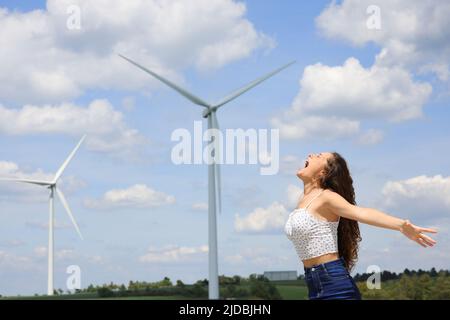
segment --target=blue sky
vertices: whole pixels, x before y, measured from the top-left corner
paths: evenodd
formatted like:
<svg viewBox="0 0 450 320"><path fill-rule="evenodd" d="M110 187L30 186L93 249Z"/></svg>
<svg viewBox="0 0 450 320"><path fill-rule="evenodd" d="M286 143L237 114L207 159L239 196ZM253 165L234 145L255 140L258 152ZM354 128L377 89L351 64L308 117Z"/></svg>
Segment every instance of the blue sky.
<svg viewBox="0 0 450 320"><path fill-rule="evenodd" d="M108 282L126 283L130 280L158 281L165 276L190 282L207 277L207 211L200 208L207 202L207 168L203 165L172 165L170 135L177 127L192 130L194 121L202 119L200 109L115 56L120 52L157 69L206 100L215 101L234 89L293 59L296 64L222 108L218 113L222 128L280 129L280 173L261 177L258 165L223 165L223 211L219 218L219 274L246 276L271 270L302 270L292 245L283 233L283 222L302 186L294 173L308 153L335 149L347 159L354 179L358 205L378 208L421 225L439 228L438 245L425 250L396 232L362 225L362 242L356 272L363 272L373 263L387 270L449 268L448 239L450 199L448 105L449 100L448 65L450 38L441 15L434 15L434 28L418 27L437 11L447 13L449 6L437 7L437 3L407 2L408 13L386 1L379 1L382 22L381 30L365 30L367 1L344 1L328 8L329 1L302 2L298 1L213 1L206 7L202 1L168 1L155 10L154 1L139 2L135 9L114 0L108 7L81 1L0 2L0 44L5 50L0 51L0 75L4 87L0 91L0 175L41 177L55 172L82 135L88 132L88 139L66 171L61 184L86 240L79 240L59 202L56 206L56 245L55 287L65 288L67 266L75 264L81 266L83 286ZM46 292L47 191L37 188L0 184L0 295L42 293ZM66 29L66 7L75 3L81 6L81 31ZM105 203L101 198L111 190L121 190L125 200ZM141 201L129 197L135 185L145 186ZM236 214L246 223L246 230L236 230ZM265 219L265 229L254 230L254 220ZM396 23L408 18L414 17L416 24Z"/></svg>

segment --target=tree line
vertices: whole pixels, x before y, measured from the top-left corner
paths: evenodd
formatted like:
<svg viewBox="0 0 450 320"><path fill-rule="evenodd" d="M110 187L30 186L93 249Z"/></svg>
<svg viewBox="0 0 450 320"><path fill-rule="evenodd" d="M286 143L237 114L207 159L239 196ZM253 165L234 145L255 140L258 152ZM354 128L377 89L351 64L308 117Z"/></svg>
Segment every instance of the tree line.
<svg viewBox="0 0 450 320"><path fill-rule="evenodd" d="M400 300L450 300L450 278L447 272L437 272L437 274L432 277L429 273L420 273L401 274L399 278L392 280L381 281L381 285L379 289L369 289L369 287L365 281L356 282L364 299Z"/></svg>
<svg viewBox="0 0 450 320"><path fill-rule="evenodd" d="M167 276L163 280L155 282L137 281L129 281L128 285L112 283L95 286L91 284L87 288L75 291L78 294L84 294L95 293L101 298L124 297L153 296L175 296L204 299L208 297L208 285L209 283L207 279L199 280L193 284L186 284L177 279L175 285ZM241 277L236 275L231 277L223 276L219 276L220 298L224 299L239 298L246 298L250 297L270 300L275 299L281 299L281 296L276 287L266 278L261 275L251 275L247 278Z"/></svg>
<svg viewBox="0 0 450 320"><path fill-rule="evenodd" d="M403 276L421 276L426 274L432 278L435 278L441 275L448 277L450 272L447 270L441 270L437 271L434 267L428 271L420 269L416 270L409 270L407 267L403 272L396 274L398 273L388 271L384 271L380 272L381 281L396 280L400 279ZM358 273L353 277L355 281L366 281L369 277L373 275L373 273L364 273L360 274Z"/></svg>

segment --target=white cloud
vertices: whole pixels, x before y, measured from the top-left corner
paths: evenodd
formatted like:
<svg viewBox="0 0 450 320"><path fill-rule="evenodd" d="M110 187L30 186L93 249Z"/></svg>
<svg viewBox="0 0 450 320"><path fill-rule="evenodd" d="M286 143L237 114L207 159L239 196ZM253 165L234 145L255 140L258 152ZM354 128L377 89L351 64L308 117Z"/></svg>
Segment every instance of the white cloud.
<svg viewBox="0 0 450 320"><path fill-rule="evenodd" d="M283 205L277 202L273 202L269 207L265 208L257 208L253 211L244 217L242 217L238 214L235 215L234 227L236 232L261 233L273 232L276 231L281 230L282 226L286 223L287 211Z"/></svg>
<svg viewBox="0 0 450 320"><path fill-rule="evenodd" d="M175 197L153 189L143 184L137 184L125 189L114 189L107 192L99 199L89 199L85 201L85 205L90 208L99 209L124 208L148 208L157 207L165 205L170 205L175 203Z"/></svg>
<svg viewBox="0 0 450 320"><path fill-rule="evenodd" d="M419 221L432 222L438 219L450 217L450 177L444 177L440 175L430 176L421 175L410 179L395 181L390 181L385 184L382 190L383 197L383 203L385 207L396 212L404 218L410 219L414 222L415 219Z"/></svg>
<svg viewBox="0 0 450 320"><path fill-rule="evenodd" d="M129 152L146 141L135 129L128 128L125 123L123 114L115 109L107 100L94 100L86 108L69 103L65 103L54 106L49 105L43 106L39 106L27 105L20 109L12 109L6 108L0 105L0 133L12 135L44 134L51 133L61 133L73 136L80 137L84 134L88 134L86 144L89 149L100 152L113 152L118 153Z"/></svg>
<svg viewBox="0 0 450 320"><path fill-rule="evenodd" d="M431 85L424 83L414 82L409 73L402 68L386 68L375 65L369 68L364 68L356 58L349 58L340 66L331 67L319 63L306 67L300 83L301 89L292 106L293 110L299 113L315 113L326 115L332 113L337 116L360 119L378 117L392 121L402 121L416 118L422 115L421 109L431 91Z"/></svg>
<svg viewBox="0 0 450 320"><path fill-rule="evenodd" d="M288 139L301 138L310 138L333 139L353 136L359 134L361 121L375 118L391 122L403 121L417 118L422 115L422 109L432 90L431 86L427 83L415 82L406 70L396 67L387 68L376 65L365 69L356 58L348 58L342 66L327 66L320 63L306 67L300 82L300 90L291 107L285 112L283 116L272 119L272 126L280 128L281 136Z"/></svg>
<svg viewBox="0 0 450 320"><path fill-rule="evenodd" d="M332 140L334 139L351 137L359 132L360 125L359 121L351 120L342 117L310 116L304 116L296 115L295 117L275 118L272 119L272 126L280 129L280 137L287 139L311 139L309 138L317 139Z"/></svg>
<svg viewBox="0 0 450 320"><path fill-rule="evenodd" d="M30 173L23 172L19 167L19 165L13 162L9 161L0 161L0 176L4 178L27 178L35 180L42 180L51 181L54 176L53 174L45 173L39 168L36 172Z"/></svg>
<svg viewBox="0 0 450 320"><path fill-rule="evenodd" d="M263 33L259 32L246 17L246 4L229 0L194 0L190 1L176 0L166 1L148 0L123 1L119 0L100 1L76 0L48 0L46 9L22 13L0 9L0 83L0 100L17 103L34 103L67 101L91 89L148 89L149 82L155 84L150 78L118 57L117 53L125 54L172 78L178 78L175 71L192 66L201 69L218 68L228 63L250 56L255 50L274 47L274 41ZM67 12L68 6L78 5L81 10L81 29L68 29L67 22L70 16Z"/></svg>
<svg viewBox="0 0 450 320"><path fill-rule="evenodd" d="M413 67L418 73L435 72L441 80L448 79L448 70L450 47L450 32L446 25L450 5L441 6L440 1L378 1L375 5L380 8L381 20L381 30L367 28L367 21L374 17L367 13L367 8L375 3L369 1L345 0L341 3L332 2L315 20L320 31L328 37L346 40L355 45L363 45L369 42L375 42L382 47L372 67L363 67L357 59L351 57L341 66L329 66L319 63L306 67L300 82L300 90L291 107L283 116L272 119L272 126L280 128L281 136L288 139L313 138L328 140L355 137L357 143L367 145L379 143L383 138L383 133L379 130L372 128L362 134L360 129L363 121L370 119L392 122L404 121L422 117L422 110L432 91L430 84L414 80L408 69Z"/></svg>
<svg viewBox="0 0 450 320"><path fill-rule="evenodd" d="M145 254L139 257L139 261L145 263L159 263L182 262L191 261L192 259L196 259L200 256L202 256L206 253L208 253L208 246L204 245L197 247L190 247L182 246L170 245L159 249L160 248L150 247Z"/></svg>
<svg viewBox="0 0 450 320"><path fill-rule="evenodd" d="M303 193L303 189L295 185L289 184L286 190L286 206L282 204L275 202L270 205L266 208L257 207L252 212L243 217L238 214L235 215L234 228L236 232L249 233L270 233L279 231L284 225L286 221L288 212L286 208L294 209L297 205L299 200Z"/></svg>
<svg viewBox="0 0 450 320"><path fill-rule="evenodd" d="M48 189L38 186L29 184L13 182L3 181L0 180L0 198L11 199L27 202L42 202L47 200L48 193ZM42 169L38 169L33 172L28 172L24 170L16 163L9 161L0 161L0 178L24 178L34 180L38 180L51 181L54 177L54 173L45 173ZM86 186L84 181L73 176L63 176L59 181L59 188L67 194L72 193Z"/></svg>
<svg viewBox="0 0 450 320"><path fill-rule="evenodd" d="M400 66L424 68L435 73L442 80L448 79L448 71L450 60L450 30L448 26L448 17L450 13L450 3L437 0L424 1L418 0L400 0L396 1L384 0L375 1L367 0L345 0L340 3L332 2L316 19L316 24L323 34L331 38L341 39L359 46L372 41L383 48L377 57L377 64L387 66ZM367 28L367 22L371 15L365 12L370 5L376 5L380 10L381 26L380 30Z"/></svg>

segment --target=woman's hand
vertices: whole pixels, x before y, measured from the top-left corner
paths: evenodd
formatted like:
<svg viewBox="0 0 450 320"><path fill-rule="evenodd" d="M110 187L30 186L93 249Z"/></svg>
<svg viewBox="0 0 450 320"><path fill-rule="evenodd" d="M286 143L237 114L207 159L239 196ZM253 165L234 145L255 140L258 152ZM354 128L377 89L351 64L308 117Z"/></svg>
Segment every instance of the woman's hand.
<svg viewBox="0 0 450 320"><path fill-rule="evenodd" d="M405 236L421 245L421 246L425 247L429 246L432 247L435 243L436 245L436 241L426 235L423 234L423 232L433 233L437 233L437 231L433 229L419 227L413 224L408 220L405 220L400 229L400 230Z"/></svg>

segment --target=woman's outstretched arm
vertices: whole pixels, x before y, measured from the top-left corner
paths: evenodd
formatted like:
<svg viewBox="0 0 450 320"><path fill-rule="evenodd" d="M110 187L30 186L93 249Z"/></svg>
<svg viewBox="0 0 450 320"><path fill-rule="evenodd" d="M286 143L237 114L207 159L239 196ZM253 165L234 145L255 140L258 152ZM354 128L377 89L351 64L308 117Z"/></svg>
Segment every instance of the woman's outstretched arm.
<svg viewBox="0 0 450 320"><path fill-rule="evenodd" d="M420 227L414 225L408 220L401 219L372 208L367 208L359 207L350 203L340 195L327 189L323 196L324 205L332 212L337 215L353 220L378 227L400 231L407 237L424 247L433 246L436 242L435 240L423 234L423 232L436 233L437 231L433 229Z"/></svg>

